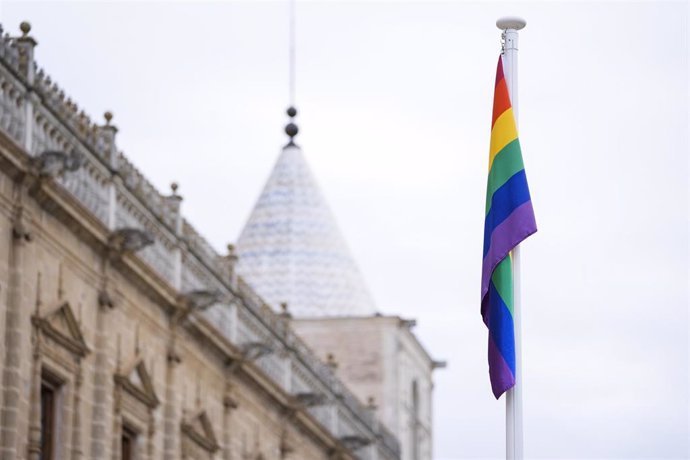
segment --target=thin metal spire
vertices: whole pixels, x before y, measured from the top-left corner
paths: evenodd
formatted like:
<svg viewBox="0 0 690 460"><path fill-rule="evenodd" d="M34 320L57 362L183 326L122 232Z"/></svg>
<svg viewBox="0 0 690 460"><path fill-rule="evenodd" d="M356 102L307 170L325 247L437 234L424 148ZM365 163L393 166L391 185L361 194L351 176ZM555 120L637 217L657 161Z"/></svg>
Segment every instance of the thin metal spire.
<svg viewBox="0 0 690 460"><path fill-rule="evenodd" d="M296 78L296 27L295 0L289 0L289 105L293 107L295 106Z"/></svg>
<svg viewBox="0 0 690 460"><path fill-rule="evenodd" d="M286 114L291 118L285 128L285 132L290 137L287 146L295 146L294 138L299 131L298 127L294 122L294 117L298 114L295 105L296 79L296 32L295 7L296 0L289 0L289 107Z"/></svg>

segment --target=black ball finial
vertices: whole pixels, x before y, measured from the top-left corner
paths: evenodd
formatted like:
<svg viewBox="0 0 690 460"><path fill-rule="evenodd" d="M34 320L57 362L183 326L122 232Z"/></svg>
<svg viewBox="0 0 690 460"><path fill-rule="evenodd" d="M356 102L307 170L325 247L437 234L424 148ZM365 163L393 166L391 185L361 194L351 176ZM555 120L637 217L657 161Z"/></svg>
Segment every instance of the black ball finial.
<svg viewBox="0 0 690 460"><path fill-rule="evenodd" d="M286 125L285 130L286 134L292 139L293 138L298 134L299 130L297 125L291 122Z"/></svg>
<svg viewBox="0 0 690 460"><path fill-rule="evenodd" d="M295 145L294 141L294 137L298 134L299 130L298 126L294 122L294 118L297 114L297 110L294 106L290 106L286 111L287 114L290 118L289 123L285 127L285 133L290 137L288 145Z"/></svg>

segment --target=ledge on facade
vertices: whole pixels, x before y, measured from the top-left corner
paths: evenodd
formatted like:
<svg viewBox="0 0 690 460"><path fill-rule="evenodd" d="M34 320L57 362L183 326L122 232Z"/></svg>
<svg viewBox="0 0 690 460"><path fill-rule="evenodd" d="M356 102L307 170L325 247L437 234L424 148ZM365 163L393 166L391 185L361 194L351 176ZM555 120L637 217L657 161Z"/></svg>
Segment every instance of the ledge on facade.
<svg viewBox="0 0 690 460"><path fill-rule="evenodd" d="M348 322L355 323L361 321L365 321L369 324L373 320L382 322L401 329L411 340L420 353L425 357L432 369L442 369L447 366L447 362L434 359L412 331L413 328L417 326L417 320L404 318L397 315L384 315L380 313L367 316L356 316L340 317L336 316L330 317L301 317L292 320L297 323L329 323L327 322L340 323Z"/></svg>

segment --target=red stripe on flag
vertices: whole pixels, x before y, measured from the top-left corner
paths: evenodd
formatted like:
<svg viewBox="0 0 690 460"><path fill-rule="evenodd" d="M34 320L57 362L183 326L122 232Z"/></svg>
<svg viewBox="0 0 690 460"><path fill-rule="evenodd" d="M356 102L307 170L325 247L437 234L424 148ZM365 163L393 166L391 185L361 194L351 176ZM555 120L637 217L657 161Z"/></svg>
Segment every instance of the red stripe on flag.
<svg viewBox="0 0 690 460"><path fill-rule="evenodd" d="M504 79L504 74L503 67L502 56L499 56L498 63L497 71L496 75L495 86L498 86L499 82Z"/></svg>
<svg viewBox="0 0 690 460"><path fill-rule="evenodd" d="M511 107L511 103L505 79L501 79L496 87L494 96L493 107L492 128L499 117L507 110Z"/></svg>

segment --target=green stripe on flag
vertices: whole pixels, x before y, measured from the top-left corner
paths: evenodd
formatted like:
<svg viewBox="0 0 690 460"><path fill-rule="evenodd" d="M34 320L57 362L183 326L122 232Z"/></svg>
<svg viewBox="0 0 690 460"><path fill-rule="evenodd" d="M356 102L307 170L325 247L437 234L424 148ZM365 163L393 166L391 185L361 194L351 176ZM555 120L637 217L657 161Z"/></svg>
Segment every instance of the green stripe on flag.
<svg viewBox="0 0 690 460"><path fill-rule="evenodd" d="M512 265L510 256L506 256L496 267L492 275L491 280L503 301L506 304L512 316L513 312L513 286Z"/></svg>
<svg viewBox="0 0 690 460"><path fill-rule="evenodd" d="M486 214L488 214L491 204L491 198L495 192L497 190L516 173L525 168L524 167L520 148L519 139L515 139L504 147L497 155L493 163L488 179L486 202Z"/></svg>

